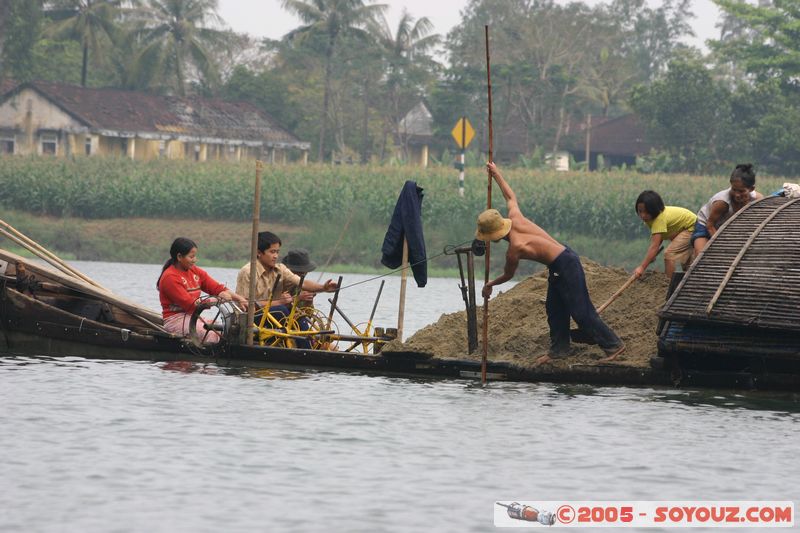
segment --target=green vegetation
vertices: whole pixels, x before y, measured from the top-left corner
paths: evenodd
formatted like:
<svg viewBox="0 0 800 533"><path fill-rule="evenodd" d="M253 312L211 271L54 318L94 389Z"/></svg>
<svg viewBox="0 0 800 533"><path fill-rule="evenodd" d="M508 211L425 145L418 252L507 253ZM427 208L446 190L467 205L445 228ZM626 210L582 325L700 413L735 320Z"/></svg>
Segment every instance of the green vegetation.
<svg viewBox="0 0 800 533"><path fill-rule="evenodd" d="M172 238L186 234L201 243L203 257L218 264L237 264L248 254L254 168L247 164L201 164L171 161L135 162L124 159L68 159L5 157L0 168L0 206L13 212L3 217L44 244L74 254L76 258L148 262L160 262ZM479 168L468 169L465 198L458 197L456 174L453 170L363 166L266 166L262 178L262 229L272 229L284 238L286 247L308 247L317 261L379 269L380 248L400 190L405 180L414 180L424 189L423 216L429 258L440 254L445 245L467 242L473 237L476 215L486 207L486 174ZM633 267L646 249L647 230L634 213L633 201L644 188L659 191L667 203L696 210L713 194L727 185L727 176L645 175L632 172L579 173L510 169L505 173L518 195L522 211L579 252L605 264ZM759 178L759 190L769 192L780 187L783 179ZM431 267L452 270L456 260L448 255L435 258ZM492 205L505 209L503 198L495 186ZM502 262L502 253L493 253L494 262Z"/></svg>
<svg viewBox="0 0 800 533"><path fill-rule="evenodd" d="M224 29L216 0L0 0L0 79L55 81L253 102L300 138L313 143L310 153L317 161L408 162L412 155L400 121L422 100L434 116L430 153L436 161L450 162L456 150L449 134L456 120L466 113L476 130L475 155L485 148L487 129L484 24L491 26L493 106L497 158L531 167L543 165L547 153L582 145L581 125L592 115L593 124L634 111L647 131L647 142L657 148L635 163L641 171L717 174L740 162L753 162L760 171L793 175L800 172L800 110L796 81L800 68L800 0L785 0L755 4L741 0L714 0L721 10L718 39L708 41L709 51L686 46L693 17L691 0L606 0L602 2L505 0L465 0L459 23L451 29L434 27L424 13L403 13L398 24L388 25L383 4L369 0L282 0L281 8L298 16L298 24L278 40L259 39Z"/></svg>

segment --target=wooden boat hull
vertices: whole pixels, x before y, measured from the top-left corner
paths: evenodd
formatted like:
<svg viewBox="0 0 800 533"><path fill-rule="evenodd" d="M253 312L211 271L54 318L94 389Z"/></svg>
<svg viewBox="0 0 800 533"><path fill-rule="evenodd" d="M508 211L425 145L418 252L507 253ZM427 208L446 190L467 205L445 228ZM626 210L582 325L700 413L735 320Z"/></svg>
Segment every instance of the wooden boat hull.
<svg viewBox="0 0 800 533"><path fill-rule="evenodd" d="M479 364L469 361L438 361L425 354L403 354L388 356L332 351L310 350L263 346L248 346L223 343L199 349L186 340L155 330L134 330L103 323L64 310L4 285L0 289L0 353L15 355L61 357L80 357L102 359L162 361L190 360L228 365L275 367L281 365L305 369L338 369L384 373L460 377L462 371L473 372L479 369ZM505 367L492 370L494 378L505 377Z"/></svg>
<svg viewBox="0 0 800 533"><path fill-rule="evenodd" d="M240 345L225 343L199 349L186 340L167 333L150 320L143 321L117 305L121 300L103 300L102 295L82 293L79 286L53 287L41 289L21 288L15 278L4 274L0 279L0 354L27 356L76 357L95 359L156 361L194 361L230 367L286 368L300 370L331 370L388 375L459 379L481 379L480 362L468 360L437 359L428 354L413 352L395 352L383 355ZM618 365L574 365L565 369L544 368L532 369L506 363L490 362L487 367L487 379L527 382L573 383L599 385L671 386L678 382L681 386L800 391L800 376L749 373L741 370L724 372L662 368L636 368ZM40 281L51 283L59 281L44 271L37 271Z"/></svg>
<svg viewBox="0 0 800 533"><path fill-rule="evenodd" d="M154 332L143 334L96 322L53 307L3 286L0 290L0 353L11 355L147 361L193 361L233 367L284 368L299 370L332 370L385 375L459 379L480 379L480 365L477 361L440 359L421 353L410 352L382 355L223 344L200 350L184 340ZM567 370L524 368L505 363L489 362L486 376L491 380L531 382L574 383L598 385L672 386L675 375L668 369L645 369L611 365L576 365ZM680 375L682 386L800 391L800 377L786 376L756 376L741 372L730 373L690 371Z"/></svg>

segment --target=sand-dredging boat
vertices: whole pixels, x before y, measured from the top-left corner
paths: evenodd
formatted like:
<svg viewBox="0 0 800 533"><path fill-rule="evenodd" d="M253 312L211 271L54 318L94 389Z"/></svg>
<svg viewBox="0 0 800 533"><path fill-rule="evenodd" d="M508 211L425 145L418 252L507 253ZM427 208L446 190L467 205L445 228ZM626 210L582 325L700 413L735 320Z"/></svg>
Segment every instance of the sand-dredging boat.
<svg viewBox="0 0 800 533"><path fill-rule="evenodd" d="M488 360L487 378L493 380L611 385L709 387L800 391L800 246L800 233L793 231L800 219L800 201L773 197L751 204L731 218L681 279L677 278L666 304L659 313L658 342L646 364L604 363L582 360L538 367L507 360ZM222 342L204 345L165 331L159 314L109 292L42 249L42 259L61 266L55 270L0 248L0 353L11 355L162 361L189 360L220 365L362 372L378 374L464 379L480 379L481 362L467 355L467 346L452 346L450 351L465 357L444 357L412 343L389 343L390 349L377 350L391 338L373 334L363 338L343 336L336 350L331 342L314 343L315 348L298 348L292 343L259 343L258 326L247 324L240 311L215 308L209 326L220 333ZM320 332L320 339L330 341L331 332ZM250 331L257 342L247 340ZM342 342L350 342L351 349L344 348Z"/></svg>

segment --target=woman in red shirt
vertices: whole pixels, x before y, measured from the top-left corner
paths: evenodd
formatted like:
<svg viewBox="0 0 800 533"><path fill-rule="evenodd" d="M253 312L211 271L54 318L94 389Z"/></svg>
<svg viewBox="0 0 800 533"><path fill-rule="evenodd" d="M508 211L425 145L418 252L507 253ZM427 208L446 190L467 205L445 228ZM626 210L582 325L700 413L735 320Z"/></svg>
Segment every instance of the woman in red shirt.
<svg viewBox="0 0 800 533"><path fill-rule="evenodd" d="M196 266L197 245L190 239L179 237L171 244L170 257L165 263L157 283L161 303L165 329L170 332L185 336L189 335L190 319L203 292L223 300L232 300L246 307L246 299L229 290L222 284L213 279L208 273ZM221 339L216 332L210 331L204 340L208 343L217 343ZM196 331L201 332L204 330L198 320Z"/></svg>

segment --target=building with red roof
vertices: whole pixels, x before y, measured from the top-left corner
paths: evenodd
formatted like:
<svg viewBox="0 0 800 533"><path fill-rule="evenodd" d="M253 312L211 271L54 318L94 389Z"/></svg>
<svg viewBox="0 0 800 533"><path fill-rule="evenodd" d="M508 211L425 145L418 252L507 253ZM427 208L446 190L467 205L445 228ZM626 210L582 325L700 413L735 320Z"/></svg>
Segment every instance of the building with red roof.
<svg viewBox="0 0 800 533"><path fill-rule="evenodd" d="M271 162L306 161L310 143L301 141L262 110L247 102L233 102L210 98L165 96L127 90L87 88L68 84L39 81L19 84L4 81L0 88L0 153L52 155L58 156L101 155L121 156L145 160L160 158L184 159L200 161L217 160L263 159Z"/></svg>

